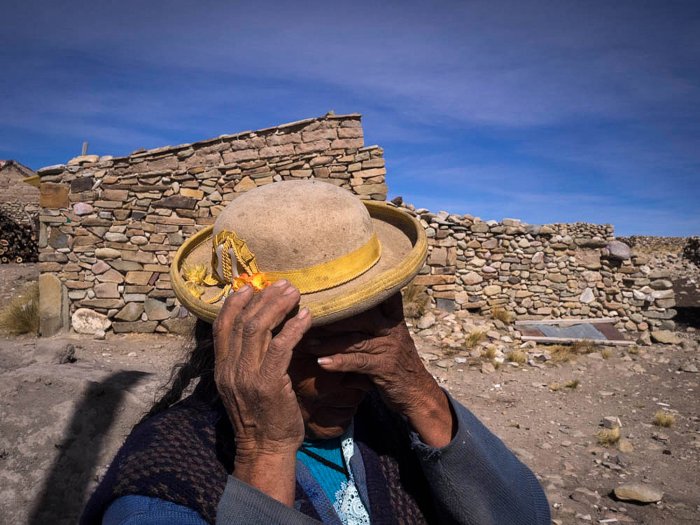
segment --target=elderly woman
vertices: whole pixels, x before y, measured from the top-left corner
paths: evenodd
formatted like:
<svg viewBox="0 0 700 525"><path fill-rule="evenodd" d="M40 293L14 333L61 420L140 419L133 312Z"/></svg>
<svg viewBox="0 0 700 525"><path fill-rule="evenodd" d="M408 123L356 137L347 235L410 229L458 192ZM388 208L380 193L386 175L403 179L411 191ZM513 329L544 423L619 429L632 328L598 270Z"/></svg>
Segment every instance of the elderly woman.
<svg viewBox="0 0 700 525"><path fill-rule="evenodd" d="M548 505L537 479L477 418L440 388L422 364L405 323L399 291L422 267L428 246L421 226L401 211L382 203L364 203L348 192L324 182L277 182L237 197L219 216L214 226L195 234L178 250L170 273L177 298L197 317L196 344L189 362L179 371L172 389L132 431L85 510L82 523L130 524L279 523L385 524L394 523L550 524ZM196 383L193 393L179 400L186 388Z"/></svg>

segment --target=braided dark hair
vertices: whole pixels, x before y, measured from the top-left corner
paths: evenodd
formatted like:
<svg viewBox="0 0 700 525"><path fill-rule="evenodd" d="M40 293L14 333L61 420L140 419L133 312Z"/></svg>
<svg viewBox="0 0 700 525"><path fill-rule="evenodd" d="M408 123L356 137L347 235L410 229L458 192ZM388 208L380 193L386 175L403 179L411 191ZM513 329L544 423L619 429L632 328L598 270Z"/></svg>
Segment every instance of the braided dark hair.
<svg viewBox="0 0 700 525"><path fill-rule="evenodd" d="M187 358L173 367L168 382L165 386L166 391L153 405L140 421L141 422L165 410L179 401L187 390L195 386L196 380L201 392L212 402L216 400L218 394L214 380L215 357L214 353L212 324L198 319L194 325L192 341Z"/></svg>

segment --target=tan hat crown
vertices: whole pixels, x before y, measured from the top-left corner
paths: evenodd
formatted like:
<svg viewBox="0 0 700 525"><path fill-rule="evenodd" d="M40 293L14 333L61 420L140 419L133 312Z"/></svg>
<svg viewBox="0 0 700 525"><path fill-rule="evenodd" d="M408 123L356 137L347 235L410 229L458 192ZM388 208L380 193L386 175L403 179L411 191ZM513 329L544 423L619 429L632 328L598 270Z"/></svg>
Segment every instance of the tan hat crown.
<svg viewBox="0 0 700 525"><path fill-rule="evenodd" d="M264 186L254 191L242 194L234 203L222 211L214 224L213 233L215 238L223 231L233 231L244 241L255 256L260 272L281 272L307 268L337 259L367 244L374 234L373 225L369 214L363 203L348 191L330 184L311 181L286 181Z"/></svg>

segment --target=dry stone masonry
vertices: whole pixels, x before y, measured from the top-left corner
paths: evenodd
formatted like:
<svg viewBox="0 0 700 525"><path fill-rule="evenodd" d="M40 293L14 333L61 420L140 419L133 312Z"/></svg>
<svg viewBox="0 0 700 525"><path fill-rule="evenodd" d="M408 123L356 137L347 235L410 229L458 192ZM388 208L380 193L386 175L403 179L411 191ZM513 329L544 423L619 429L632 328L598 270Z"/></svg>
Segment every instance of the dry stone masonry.
<svg viewBox="0 0 700 525"><path fill-rule="evenodd" d="M366 199L385 200L387 192L383 151L377 146L364 147L360 115L329 115L320 118L310 119L261 130L224 136L196 143L136 152L127 157L117 158L88 155L75 158L66 164L41 168L40 264L42 274L54 274L66 289L73 329L86 333L98 333L110 329L116 332L177 332L184 324L182 320L188 313L177 302L169 282L169 264L176 250L189 235L213 222L220 211L239 194L255 187L283 180L317 179L343 187ZM58 292L49 295L61 298Z"/></svg>
<svg viewBox="0 0 700 525"><path fill-rule="evenodd" d="M280 180L317 179L344 187L365 199L386 200L387 191L383 150L377 146L364 147L360 115L331 115L179 146L136 152L127 157L117 158L88 155L41 170L40 263L42 275L42 307L51 321L41 333L46 336L70 324L75 331L99 335L105 332L178 332L188 327L188 312L177 302L169 282L169 265L175 251L189 235L214 222L219 212L241 192ZM675 298L669 279L648 265L649 258L615 239L612 226L577 223L533 226L511 218L498 222L403 206L424 225L429 239L429 257L415 283L425 286L435 306L464 315L471 311L493 315L497 308L519 318L546 317L616 317L622 329L645 332L653 328L673 328Z"/></svg>
<svg viewBox="0 0 700 525"><path fill-rule="evenodd" d="M544 318L611 317L619 319L618 327L631 331L646 331L655 327L672 328L675 302L672 284L663 272L655 272L648 266L649 256L632 252L628 245L615 239L612 226L581 223L567 224L529 225L515 219L505 219L501 222L481 220L469 215L451 215L446 212L435 213L408 205L403 208L418 219L425 228L429 239L429 253L427 263L416 280L417 284L425 286L437 307L448 310L467 310L489 315L500 309L517 318Z"/></svg>

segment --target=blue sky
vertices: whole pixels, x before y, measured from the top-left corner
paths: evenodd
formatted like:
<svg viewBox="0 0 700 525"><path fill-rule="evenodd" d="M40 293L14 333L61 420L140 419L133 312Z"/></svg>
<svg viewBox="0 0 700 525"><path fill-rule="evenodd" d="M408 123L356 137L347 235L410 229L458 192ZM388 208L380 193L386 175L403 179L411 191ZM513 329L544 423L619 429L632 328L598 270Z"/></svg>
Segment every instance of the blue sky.
<svg viewBox="0 0 700 525"><path fill-rule="evenodd" d="M226 133L259 128L327 113L362 112L366 143L385 147L390 196L400 195L417 206L494 219L513 217L532 223L584 221L615 224L617 234L700 235L700 1L482 1L288 2L182 1L4 1L0 12L0 158L15 159L33 168L64 162L79 153L83 139L90 141L90 153L124 155L136 149L196 141Z"/></svg>

